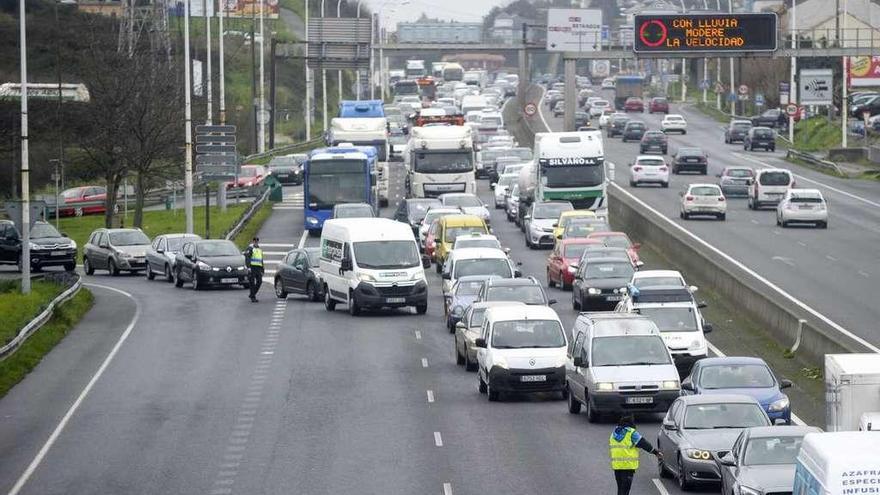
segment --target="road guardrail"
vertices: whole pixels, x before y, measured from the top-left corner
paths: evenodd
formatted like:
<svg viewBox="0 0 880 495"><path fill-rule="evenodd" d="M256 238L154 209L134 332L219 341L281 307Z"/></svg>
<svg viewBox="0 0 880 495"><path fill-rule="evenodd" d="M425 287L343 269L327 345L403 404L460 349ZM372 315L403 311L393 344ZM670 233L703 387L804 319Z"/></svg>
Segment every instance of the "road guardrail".
<svg viewBox="0 0 880 495"><path fill-rule="evenodd" d="M816 157L810 153L798 151L793 149L788 149L786 157L791 158L798 159L807 163L833 172L838 175L843 176L845 175L836 163Z"/></svg>

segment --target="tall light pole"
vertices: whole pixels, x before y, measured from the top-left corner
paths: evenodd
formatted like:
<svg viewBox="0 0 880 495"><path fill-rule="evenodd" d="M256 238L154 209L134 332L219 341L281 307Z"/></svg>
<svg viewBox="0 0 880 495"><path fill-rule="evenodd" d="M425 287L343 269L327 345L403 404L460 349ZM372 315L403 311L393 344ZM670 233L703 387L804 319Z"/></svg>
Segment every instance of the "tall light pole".
<svg viewBox="0 0 880 495"><path fill-rule="evenodd" d="M205 20L206 34L205 38L206 42L206 93L207 107L206 124L211 126L213 112L212 89L212 65L211 34L211 18L207 6L207 0L202 0L202 9ZM211 0L211 11L213 11L213 0Z"/></svg>
<svg viewBox="0 0 880 495"><path fill-rule="evenodd" d="M356 99L359 100L361 99L361 69L358 68L356 71ZM360 19L360 16L362 0L358 0L356 10L356 18ZM372 56L370 58L372 61ZM372 69L370 72L372 73Z"/></svg>
<svg viewBox="0 0 880 495"><path fill-rule="evenodd" d="M730 56L729 60L730 78L730 92L733 93L736 91L735 85L734 72L734 58ZM735 117L736 101L736 97L734 93L734 99L730 105L730 113L731 117ZM732 4L732 0L728 0L728 7L729 13L733 13Z"/></svg>
<svg viewBox="0 0 880 495"><path fill-rule="evenodd" d="M323 116L322 114L323 122L323 131L326 132L328 128L328 120L327 116L328 112L327 89L327 76L326 69L323 68L323 62L322 64L322 82ZM324 14L325 0L321 0L321 18L324 19Z"/></svg>
<svg viewBox="0 0 880 495"><path fill-rule="evenodd" d="M842 66L842 85L841 112L841 131L842 139L841 143L843 148L848 147L847 125L848 121L847 90L848 76L847 57L844 55L841 60ZM843 38L840 46L845 48L847 32L847 23L848 9L847 0L844 0L843 19ZM865 122L865 136L867 137L868 130Z"/></svg>
<svg viewBox="0 0 880 495"><path fill-rule="evenodd" d="M306 141L311 141L312 110L311 110L313 93L312 88L313 82L308 62L308 57L309 51L308 46L309 6L310 0L304 0L306 46L304 63L305 81L305 137Z"/></svg>
<svg viewBox="0 0 880 495"><path fill-rule="evenodd" d="M21 288L22 294L29 294L31 290L30 269L30 209L29 186L29 157L28 134L28 97L27 74L26 25L26 17L25 0L20 0L19 10L20 20L20 68L21 90L21 186L22 198L21 209L22 221L21 226L22 236L21 273L22 271Z"/></svg>
<svg viewBox="0 0 880 495"><path fill-rule="evenodd" d="M797 104L797 88L795 82L797 63L796 57L793 52L791 57L789 99L790 103ZM792 4L792 8L790 14L790 20L791 47L793 50L797 49L796 14L796 0L791 0ZM794 124L794 115L789 115L789 141L793 144Z"/></svg>
<svg viewBox="0 0 880 495"><path fill-rule="evenodd" d="M220 124L224 126L226 122L225 105L225 72L224 49L224 30L225 0L219 0L219 7L220 5L218 20L219 42L219 110Z"/></svg>
<svg viewBox="0 0 880 495"><path fill-rule="evenodd" d="M259 46L260 50L259 71L259 79L260 83L259 92L259 126L258 153L265 153L265 135L266 121L264 71L264 40L265 36L264 29L264 16L265 0L259 0L260 10L259 20L260 38Z"/></svg>
<svg viewBox="0 0 880 495"><path fill-rule="evenodd" d="M192 142L191 79L191 70L190 37L189 29L190 17L190 0L184 0L184 49L185 81L185 150L184 205L185 213L186 233L193 234L193 197Z"/></svg>
<svg viewBox="0 0 880 495"><path fill-rule="evenodd" d="M340 68L337 75L338 79L338 102L341 102L343 97L343 87L342 89L343 81L343 73ZM341 18L341 4L342 0L337 0L337 18Z"/></svg>

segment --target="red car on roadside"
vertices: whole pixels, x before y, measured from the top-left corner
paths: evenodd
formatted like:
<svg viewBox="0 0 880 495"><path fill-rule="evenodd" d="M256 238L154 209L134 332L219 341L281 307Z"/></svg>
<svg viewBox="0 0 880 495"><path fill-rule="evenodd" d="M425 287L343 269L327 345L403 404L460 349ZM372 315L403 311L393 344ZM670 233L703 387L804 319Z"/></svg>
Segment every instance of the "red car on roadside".
<svg viewBox="0 0 880 495"><path fill-rule="evenodd" d="M88 214L102 214L105 212L106 188L102 186L81 186L68 189L61 193L59 203L59 216L82 216Z"/></svg>
<svg viewBox="0 0 880 495"><path fill-rule="evenodd" d="M629 238L627 234L623 232L613 231L607 232L595 232L588 235L587 238L600 241L609 247L620 247L625 248L634 266L638 267L643 264L640 260L638 252L641 246L641 243L633 243Z"/></svg>
<svg viewBox="0 0 880 495"><path fill-rule="evenodd" d="M669 107L668 100L663 97L655 97L650 100L649 104L648 113L651 114L656 113L660 113L669 114Z"/></svg>
<svg viewBox="0 0 880 495"><path fill-rule="evenodd" d="M269 173L266 167L261 165L242 165L237 179L226 183L226 189L241 188L260 187Z"/></svg>
<svg viewBox="0 0 880 495"><path fill-rule="evenodd" d="M564 289L571 288L576 270L576 266L585 250L591 246L603 246L602 240L585 238L569 238L567 239L561 239L557 241L546 262L546 274L548 287L552 287L557 285Z"/></svg>
<svg viewBox="0 0 880 495"><path fill-rule="evenodd" d="M624 112L641 112L643 113L645 109L643 99L636 97L630 97L625 101L624 106Z"/></svg>

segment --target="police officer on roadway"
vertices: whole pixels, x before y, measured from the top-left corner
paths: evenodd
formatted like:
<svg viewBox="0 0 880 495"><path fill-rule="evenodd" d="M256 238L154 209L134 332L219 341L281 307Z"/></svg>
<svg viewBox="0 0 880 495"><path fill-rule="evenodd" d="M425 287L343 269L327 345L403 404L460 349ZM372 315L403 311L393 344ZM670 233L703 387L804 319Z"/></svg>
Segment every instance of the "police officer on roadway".
<svg viewBox="0 0 880 495"><path fill-rule="evenodd" d="M263 252L259 245L259 237L254 237L252 243L247 247L243 253L246 259L246 264L249 271L248 279L249 283L249 297L252 302L258 302L256 295L261 287L264 270L264 261Z"/></svg>
<svg viewBox="0 0 880 495"><path fill-rule="evenodd" d="M620 419L617 426L610 436L609 447L611 462L611 466L614 471L618 495L629 495L635 472L639 466L639 454L638 449L644 450L662 460L662 453L650 444L641 434L636 431L634 416L630 414L623 414Z"/></svg>

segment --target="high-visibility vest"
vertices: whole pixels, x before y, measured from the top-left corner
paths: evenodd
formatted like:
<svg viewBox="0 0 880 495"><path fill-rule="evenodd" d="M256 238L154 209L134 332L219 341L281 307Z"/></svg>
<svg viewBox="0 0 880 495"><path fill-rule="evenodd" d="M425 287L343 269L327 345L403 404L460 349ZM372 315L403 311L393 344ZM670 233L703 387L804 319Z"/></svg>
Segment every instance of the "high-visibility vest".
<svg viewBox="0 0 880 495"><path fill-rule="evenodd" d="M251 266L258 266L263 267L263 253L262 249L257 247L253 247L251 251L250 261L249 262Z"/></svg>
<svg viewBox="0 0 880 495"><path fill-rule="evenodd" d="M627 428L627 432L621 441L616 440L613 433L610 435L609 445L611 461L611 466L613 470L637 470L639 466L639 454L638 449L632 441L632 435L635 430L631 428Z"/></svg>

